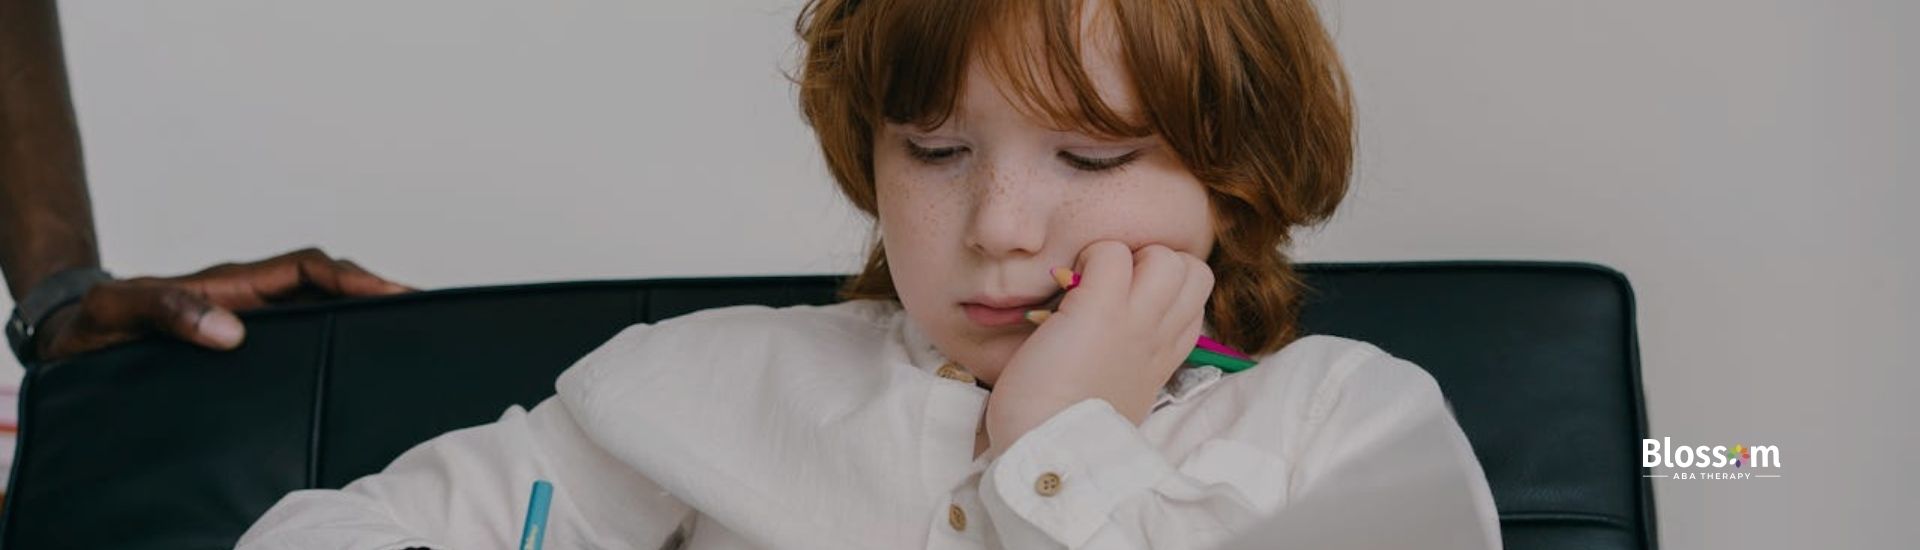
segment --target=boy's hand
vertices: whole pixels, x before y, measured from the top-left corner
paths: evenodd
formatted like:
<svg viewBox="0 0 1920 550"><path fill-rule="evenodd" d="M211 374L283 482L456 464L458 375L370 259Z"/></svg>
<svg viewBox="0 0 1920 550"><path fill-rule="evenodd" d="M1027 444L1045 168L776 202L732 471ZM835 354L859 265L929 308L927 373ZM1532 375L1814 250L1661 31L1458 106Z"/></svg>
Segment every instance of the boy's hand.
<svg viewBox="0 0 1920 550"><path fill-rule="evenodd" d="M1061 410L1090 397L1104 399L1137 425L1144 421L1160 389L1183 362L1200 335L1206 305L1214 284L1213 274L1202 258L1154 243L1135 251L1119 241L1105 240L1092 243L1081 252L1074 269L1083 276L1081 284L1066 293L1057 310L1015 351L997 380L988 401L985 421L994 455Z"/></svg>

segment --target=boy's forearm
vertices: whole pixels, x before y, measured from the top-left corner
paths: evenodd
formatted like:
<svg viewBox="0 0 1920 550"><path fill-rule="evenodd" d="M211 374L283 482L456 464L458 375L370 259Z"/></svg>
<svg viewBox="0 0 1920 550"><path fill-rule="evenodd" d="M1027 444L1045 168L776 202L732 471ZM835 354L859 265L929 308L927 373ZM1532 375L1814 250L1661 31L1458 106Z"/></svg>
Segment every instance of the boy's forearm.
<svg viewBox="0 0 1920 550"><path fill-rule="evenodd" d="M89 197L86 189L80 143L66 75L54 0L0 0L0 265L15 300L48 275L67 269L100 265Z"/></svg>

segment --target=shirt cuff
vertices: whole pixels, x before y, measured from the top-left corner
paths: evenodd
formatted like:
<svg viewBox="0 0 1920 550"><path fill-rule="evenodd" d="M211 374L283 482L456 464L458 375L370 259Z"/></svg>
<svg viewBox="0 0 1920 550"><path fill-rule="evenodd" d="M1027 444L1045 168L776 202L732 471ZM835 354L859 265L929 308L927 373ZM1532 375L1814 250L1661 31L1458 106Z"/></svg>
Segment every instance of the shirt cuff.
<svg viewBox="0 0 1920 550"><path fill-rule="evenodd" d="M1106 524L1117 507L1145 492L1176 472L1166 458L1146 439L1136 426L1103 399L1087 399L1068 407L1022 436L988 467L982 477L980 495L1003 538L1021 539L1008 531L1022 528L1006 523L1018 519L1068 548L1081 546Z"/></svg>

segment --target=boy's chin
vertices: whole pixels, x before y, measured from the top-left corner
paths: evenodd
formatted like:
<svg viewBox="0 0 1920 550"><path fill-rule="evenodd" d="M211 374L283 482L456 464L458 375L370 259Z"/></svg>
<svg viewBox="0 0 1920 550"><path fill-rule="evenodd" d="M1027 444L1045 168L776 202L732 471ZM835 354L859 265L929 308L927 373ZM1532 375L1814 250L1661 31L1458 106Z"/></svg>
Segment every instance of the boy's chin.
<svg viewBox="0 0 1920 550"><path fill-rule="evenodd" d="M1026 336L1022 335L1017 337L996 339L994 343L978 351L977 357L974 361L978 366L969 363L969 369L975 377L990 385L995 381L1017 349L1019 343L1024 342Z"/></svg>

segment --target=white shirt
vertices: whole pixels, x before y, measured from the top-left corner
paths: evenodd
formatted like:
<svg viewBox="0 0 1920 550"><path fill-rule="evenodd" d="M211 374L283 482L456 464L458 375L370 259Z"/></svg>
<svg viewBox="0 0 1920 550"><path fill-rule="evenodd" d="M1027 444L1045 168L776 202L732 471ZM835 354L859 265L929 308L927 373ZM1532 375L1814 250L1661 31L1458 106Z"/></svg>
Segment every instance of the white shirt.
<svg viewBox="0 0 1920 550"><path fill-rule="evenodd" d="M338 490L301 490L286 495L240 539L240 548L511 548L518 542L532 481L545 478L554 484L546 548L655 549L678 543L695 550L785 548L1198 548L1217 544L1304 494L1365 484L1340 466L1356 460L1439 463L1466 482L1448 505L1469 501L1476 512L1446 535L1500 545L1496 516L1483 474L1436 384L1425 371L1363 342L1328 336L1302 337L1243 372L1225 375L1211 367L1180 369L1142 425L1136 427L1103 400L1083 400L1042 423L990 461L972 454L988 392L972 383L935 374L948 362L894 301L858 300L826 306L720 308L628 328L561 374L555 395L528 411L511 407L497 422L448 433L414 447L383 470Z"/></svg>

